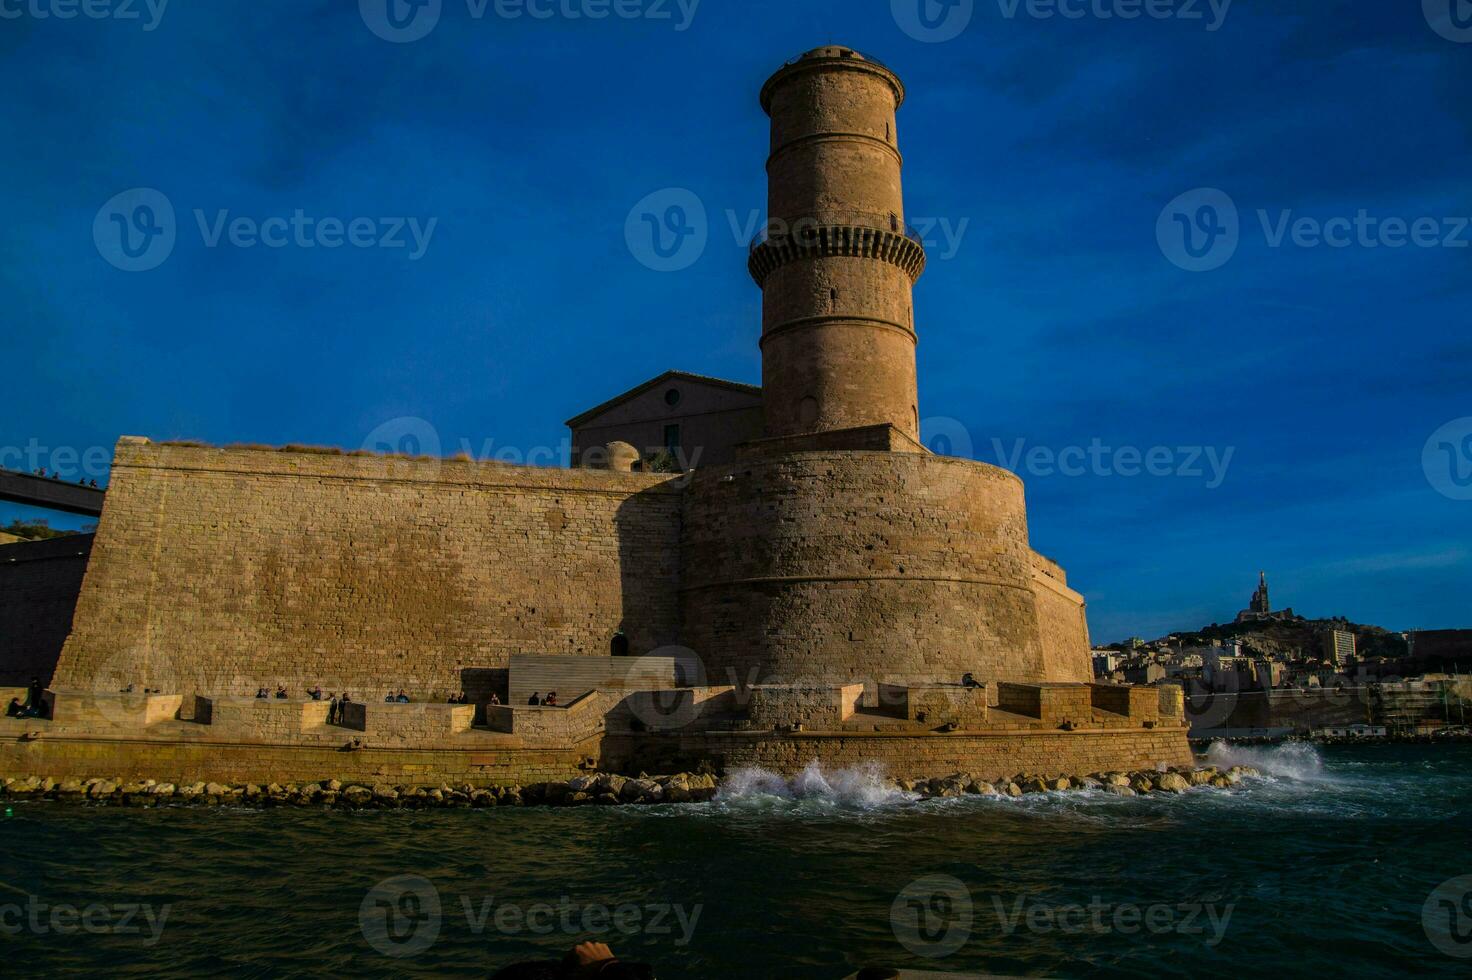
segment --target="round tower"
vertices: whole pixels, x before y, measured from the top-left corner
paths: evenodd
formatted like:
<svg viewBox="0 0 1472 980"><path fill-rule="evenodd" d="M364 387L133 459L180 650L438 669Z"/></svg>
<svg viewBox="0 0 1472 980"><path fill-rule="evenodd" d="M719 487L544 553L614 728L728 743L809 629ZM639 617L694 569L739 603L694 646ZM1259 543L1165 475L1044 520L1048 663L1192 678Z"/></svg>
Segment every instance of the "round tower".
<svg viewBox="0 0 1472 980"><path fill-rule="evenodd" d="M896 116L906 94L899 77L881 63L847 48L824 46L785 64L764 86L760 101L771 119L768 228L752 248L748 267L764 294L762 346L765 431L770 438L888 423L918 441L919 435L912 288L925 266L925 249L905 224Z"/></svg>

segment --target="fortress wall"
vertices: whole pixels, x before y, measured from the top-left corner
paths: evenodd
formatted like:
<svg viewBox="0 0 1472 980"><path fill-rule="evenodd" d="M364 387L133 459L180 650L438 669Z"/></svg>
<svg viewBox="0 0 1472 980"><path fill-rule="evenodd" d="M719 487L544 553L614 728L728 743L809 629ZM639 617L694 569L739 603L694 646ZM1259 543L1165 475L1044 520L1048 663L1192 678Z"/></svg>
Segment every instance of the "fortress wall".
<svg viewBox="0 0 1472 980"><path fill-rule="evenodd" d="M828 770L876 765L887 775L904 778L935 778L962 771L992 781L1025 773L1047 776L1078 776L1097 771L1123 771L1195 764L1184 727L1162 727L1151 730L1127 731L1034 732L1025 734L885 735L788 734L757 737L740 733L675 735L663 739L604 737L604 759L628 771L657 772L689 764L692 759L709 759L719 769L726 771L753 765L788 776L797 775L816 759Z"/></svg>
<svg viewBox="0 0 1472 980"><path fill-rule="evenodd" d="M1010 473L984 464L917 453L815 452L776 457L697 473L686 493L682 561L687 571L682 589L684 641L705 663L710 684L774 681L956 681L969 671L979 680L1051 681L1043 655L1021 483Z"/></svg>
<svg viewBox="0 0 1472 980"><path fill-rule="evenodd" d="M463 688L477 698L502 683L511 654L607 655L612 633L623 623L633 652L645 653L677 639L679 491L667 476L541 469L444 461L164 446L125 438L118 446L112 479L81 601L53 686L114 691L129 683L183 693L252 694L260 684L284 683L296 696L315 683L365 701L402 686L416 699L441 699Z"/></svg>
<svg viewBox="0 0 1472 980"><path fill-rule="evenodd" d="M1033 577L1044 658L1049 679L1053 681L1089 683L1093 678L1089 636L1084 599L1081 595L1068 587L1064 573L1057 564L1042 556L1033 553Z"/></svg>
<svg viewBox="0 0 1472 980"><path fill-rule="evenodd" d="M49 684L71 625L93 541L93 535L79 535L44 541L14 543L0 546L0 685L25 687L33 676Z"/></svg>

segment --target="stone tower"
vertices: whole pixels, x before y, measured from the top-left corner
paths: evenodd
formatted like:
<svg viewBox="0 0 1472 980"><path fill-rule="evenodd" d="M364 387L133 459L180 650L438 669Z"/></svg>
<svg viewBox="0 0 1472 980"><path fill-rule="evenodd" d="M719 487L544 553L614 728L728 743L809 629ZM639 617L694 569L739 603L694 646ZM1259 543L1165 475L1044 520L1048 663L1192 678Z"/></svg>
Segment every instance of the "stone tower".
<svg viewBox="0 0 1472 980"><path fill-rule="evenodd" d="M748 268L764 294L762 345L766 436L780 437L889 424L914 440L919 438L912 287L925 267L923 245L906 231L901 180L902 159L897 145L896 114L906 95L899 76L877 61L846 48L824 46L785 64L764 86L760 101L771 118L768 229L752 249Z"/></svg>

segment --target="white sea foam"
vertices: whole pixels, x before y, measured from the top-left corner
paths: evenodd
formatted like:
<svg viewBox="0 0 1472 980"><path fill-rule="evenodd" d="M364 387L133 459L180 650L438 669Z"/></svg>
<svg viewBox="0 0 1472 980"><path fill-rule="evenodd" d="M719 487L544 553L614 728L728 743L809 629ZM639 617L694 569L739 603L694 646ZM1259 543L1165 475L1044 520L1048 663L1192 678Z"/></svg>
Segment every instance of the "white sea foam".
<svg viewBox="0 0 1472 980"><path fill-rule="evenodd" d="M1264 747L1234 746L1217 740L1210 745L1207 754L1208 763L1224 769L1234 765L1252 766L1268 777L1301 782L1323 782L1332 779L1325 772L1323 759L1315 747L1307 742L1291 742L1276 746Z"/></svg>
<svg viewBox="0 0 1472 980"><path fill-rule="evenodd" d="M774 799L823 802L845 806L874 807L906 802L915 798L913 794L904 793L889 782L879 766L870 764L848 769L826 770L816 761L812 761L801 773L789 780L780 775L764 769L753 767L739 769L730 773L721 784L717 800L725 802Z"/></svg>

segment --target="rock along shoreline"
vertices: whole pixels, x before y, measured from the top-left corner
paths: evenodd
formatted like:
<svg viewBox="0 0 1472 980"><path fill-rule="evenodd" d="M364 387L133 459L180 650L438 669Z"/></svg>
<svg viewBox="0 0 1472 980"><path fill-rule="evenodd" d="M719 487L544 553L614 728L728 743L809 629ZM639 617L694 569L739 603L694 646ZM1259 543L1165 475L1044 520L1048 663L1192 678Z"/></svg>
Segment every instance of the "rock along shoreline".
<svg viewBox="0 0 1472 980"><path fill-rule="evenodd" d="M0 797L9 800L43 800L141 807L175 804L318 807L348 809L461 808L604 805L621 806L714 801L719 791L718 779L711 773L681 773L673 775L628 777L599 772L560 781L521 786L426 785L325 781L302 784L225 784L213 782L180 783L94 778L11 777L0 780ZM887 786L920 799L955 798L969 795L1018 797L1035 794L1093 790L1119 796L1183 793L1198 786L1227 790L1261 774L1251 767L1235 766L1225 770L1213 767L1159 771L1101 772L1075 777L1045 777L1022 773L1008 779L984 780L965 773L925 780L890 779Z"/></svg>

